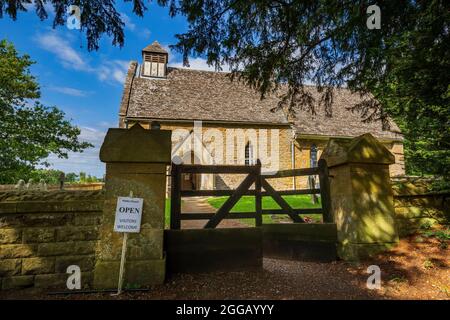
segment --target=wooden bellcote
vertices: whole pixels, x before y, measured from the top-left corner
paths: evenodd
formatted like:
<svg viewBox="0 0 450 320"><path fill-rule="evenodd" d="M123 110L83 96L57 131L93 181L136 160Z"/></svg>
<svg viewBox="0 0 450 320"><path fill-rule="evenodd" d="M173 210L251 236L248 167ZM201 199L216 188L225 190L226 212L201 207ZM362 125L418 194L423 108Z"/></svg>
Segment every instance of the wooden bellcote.
<svg viewBox="0 0 450 320"><path fill-rule="evenodd" d="M143 59L142 66L142 75L145 76L150 77L165 78L167 73L168 53L165 49L162 48L160 44L155 40L153 43L142 50Z"/></svg>

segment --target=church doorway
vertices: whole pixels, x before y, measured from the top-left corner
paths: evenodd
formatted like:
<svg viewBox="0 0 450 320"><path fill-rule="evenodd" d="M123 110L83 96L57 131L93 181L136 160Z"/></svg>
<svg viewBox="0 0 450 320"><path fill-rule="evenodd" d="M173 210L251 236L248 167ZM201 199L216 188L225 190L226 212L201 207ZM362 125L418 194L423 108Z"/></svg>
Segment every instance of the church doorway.
<svg viewBox="0 0 450 320"><path fill-rule="evenodd" d="M184 172L181 176L181 186L182 190L200 190L201 188L201 174L185 173ZM183 164L201 164L201 161L195 155L193 151L183 157Z"/></svg>
<svg viewBox="0 0 450 320"><path fill-rule="evenodd" d="M200 190L201 174L183 173L181 176L182 182L181 180L182 190Z"/></svg>

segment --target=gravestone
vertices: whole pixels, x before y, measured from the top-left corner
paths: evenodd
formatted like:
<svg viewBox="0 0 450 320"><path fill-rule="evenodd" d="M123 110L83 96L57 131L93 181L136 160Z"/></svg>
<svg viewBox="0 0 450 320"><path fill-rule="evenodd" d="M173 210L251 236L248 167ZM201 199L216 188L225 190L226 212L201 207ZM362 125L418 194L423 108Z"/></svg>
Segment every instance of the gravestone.
<svg viewBox="0 0 450 320"><path fill-rule="evenodd" d="M34 182L34 181L31 177L28 181L28 183L26 185L26 189L29 190L34 190L35 187Z"/></svg>
<svg viewBox="0 0 450 320"><path fill-rule="evenodd" d="M21 178L15 186L15 189L19 191L22 191L26 189L26 185L24 180L22 179Z"/></svg>
<svg viewBox="0 0 450 320"><path fill-rule="evenodd" d="M123 234L114 231L115 210L118 196L128 196L131 190L135 198L143 198L143 209L140 233L129 234L128 238L126 262L124 276L124 287L140 288L163 283L165 276L165 256L163 250L163 243L166 177L166 166L170 164L171 150L171 131L155 130L146 130L139 125L135 125L129 129L109 129L100 151L100 160L106 163L105 200L99 242L96 253L97 260L94 273L94 288L99 289L109 289L117 287L120 264Z"/></svg>
<svg viewBox="0 0 450 320"><path fill-rule="evenodd" d="M395 162L394 157L385 146L370 134L365 134L353 139L330 139L320 158L325 159L329 168L331 205L332 215L338 230L338 255L345 260L360 260L391 247L398 243L398 238L393 201L393 193L390 179L389 166Z"/></svg>
<svg viewBox="0 0 450 320"><path fill-rule="evenodd" d="M44 179L40 179L37 189L40 191L47 191L47 185Z"/></svg>

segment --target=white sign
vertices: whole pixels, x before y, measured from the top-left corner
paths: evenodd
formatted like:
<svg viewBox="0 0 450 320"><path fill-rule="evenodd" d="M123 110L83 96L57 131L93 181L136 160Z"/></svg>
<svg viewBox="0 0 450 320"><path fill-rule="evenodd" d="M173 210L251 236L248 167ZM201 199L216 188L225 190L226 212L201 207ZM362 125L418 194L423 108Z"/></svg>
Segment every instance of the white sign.
<svg viewBox="0 0 450 320"><path fill-rule="evenodd" d="M118 199L115 218L114 231L118 232L131 233L140 233L141 220L143 203L143 198L122 197L118 197Z"/></svg>

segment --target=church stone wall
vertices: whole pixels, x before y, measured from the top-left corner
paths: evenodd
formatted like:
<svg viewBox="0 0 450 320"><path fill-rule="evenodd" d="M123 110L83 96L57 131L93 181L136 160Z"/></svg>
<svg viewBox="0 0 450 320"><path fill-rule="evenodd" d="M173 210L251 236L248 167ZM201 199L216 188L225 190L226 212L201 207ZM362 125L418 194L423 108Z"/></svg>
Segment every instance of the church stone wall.
<svg viewBox="0 0 450 320"><path fill-rule="evenodd" d="M259 139L260 130L267 130L267 151L270 156L271 144L270 130L274 129L278 130L279 138L278 154L279 170L283 170L292 169L291 158L291 141L292 133L291 128L287 125L264 125L208 124L202 123L202 132L206 137L205 133L210 129L215 129L222 134L224 141L223 155L222 164L244 165L244 162L239 162L237 149L238 145L235 139L234 148L233 163L228 163L226 155L226 142L227 130L236 130L241 129L247 132L254 128ZM204 187L204 189L214 188L215 189L235 189L243 180L245 175L216 174L218 175L211 175L211 181L210 185ZM293 189L293 178L284 178L282 179L272 179L270 182L276 189L281 190ZM193 123L161 123L161 129L174 131L178 129L183 129L189 132L193 129ZM204 143L206 150L212 150L213 141L205 138ZM180 149L177 154L182 158L187 159L183 154L183 150ZM246 134L244 143L239 145L245 146L249 139ZM175 148L178 142L173 139L172 144L172 149ZM140 123L143 127L149 129L149 123ZM210 164L207 159L201 159L204 161L200 164ZM241 150L242 154L245 151Z"/></svg>
<svg viewBox="0 0 450 320"><path fill-rule="evenodd" d="M212 128L218 130L225 138L227 129L244 129L242 130L254 129L257 131L260 129L279 129L279 170L283 170L292 169L292 148L291 144L292 138L292 130L289 126L261 125L214 124L202 123L203 133ZM318 160L329 139L317 139L297 138L294 143L294 164L295 168L310 168L310 151L312 145L316 145L318 151L317 158ZM243 179L244 175L230 175L221 174L217 175L208 175L207 184L203 180L202 184L205 189L234 189ZM395 156L395 164L389 166L390 176L400 176L405 174L403 142L385 142L384 144L387 148ZM295 179L295 188L300 189L309 188L308 177L296 177L294 178L272 179L271 182L277 190L284 190L293 189ZM184 129L188 132L193 129L193 124L186 122L161 122L161 129L170 130ZM144 122L140 124L145 128L150 128L149 122ZM237 155L235 151L234 159L236 164L244 164L237 162ZM270 150L270 135L268 135L268 150ZM176 141L172 141L172 148L176 147ZM224 154L223 163L226 164L225 151L224 146ZM205 142L208 147L208 141ZM209 164L204 162L201 164Z"/></svg>
<svg viewBox="0 0 450 320"><path fill-rule="evenodd" d="M312 145L316 145L318 152L317 159L319 159L323 150L327 144L329 139L297 139L295 145L295 168L306 168L310 167L310 151ZM385 142L384 145L395 157L395 163L389 166L390 176L392 177L397 176L401 176L405 175L404 151L402 142ZM296 177L296 188L299 189L308 188L308 184L307 177Z"/></svg>

